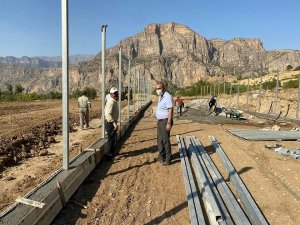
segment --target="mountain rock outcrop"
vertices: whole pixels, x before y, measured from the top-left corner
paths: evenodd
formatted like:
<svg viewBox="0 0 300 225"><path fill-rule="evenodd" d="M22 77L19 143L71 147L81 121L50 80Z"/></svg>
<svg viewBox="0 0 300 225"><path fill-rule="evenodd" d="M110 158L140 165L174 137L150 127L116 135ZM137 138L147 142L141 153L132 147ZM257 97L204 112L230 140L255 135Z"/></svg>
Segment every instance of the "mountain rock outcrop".
<svg viewBox="0 0 300 225"><path fill-rule="evenodd" d="M106 78L105 82L108 88L112 85L117 84L119 71L118 60L119 45L122 49L122 73L125 86L128 78L128 62L131 58L131 74L143 74L148 81L165 79L177 86L181 87L191 85L200 80L205 79L209 76L225 76L229 74L243 77L276 71L281 71L286 69L288 64L295 68L300 65L300 51L296 50L289 50L267 51L264 49L261 40L257 39L235 38L231 40L227 41L220 39L213 39L209 40L193 31L186 26L175 23L168 23L164 24L150 24L141 32L134 36L122 40L120 44L106 50ZM55 90L59 91L61 87L61 73L60 69L18 68L0 65L0 90L2 82L21 83L29 91L44 91ZM87 61L81 62L75 65L70 68L70 85L71 89L80 88L87 86L91 86L97 89L100 88L101 81L101 52L93 58Z"/></svg>

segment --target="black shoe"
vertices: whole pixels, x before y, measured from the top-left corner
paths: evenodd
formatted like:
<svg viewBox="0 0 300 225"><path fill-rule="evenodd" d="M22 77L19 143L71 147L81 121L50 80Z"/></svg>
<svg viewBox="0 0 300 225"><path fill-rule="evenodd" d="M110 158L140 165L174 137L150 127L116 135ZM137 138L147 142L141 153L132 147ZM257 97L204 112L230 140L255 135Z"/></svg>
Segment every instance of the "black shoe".
<svg viewBox="0 0 300 225"><path fill-rule="evenodd" d="M156 161L159 162L163 163L164 161L164 159L160 156L156 158Z"/></svg>
<svg viewBox="0 0 300 225"><path fill-rule="evenodd" d="M162 163L164 166L171 165L171 161L169 160L167 160Z"/></svg>

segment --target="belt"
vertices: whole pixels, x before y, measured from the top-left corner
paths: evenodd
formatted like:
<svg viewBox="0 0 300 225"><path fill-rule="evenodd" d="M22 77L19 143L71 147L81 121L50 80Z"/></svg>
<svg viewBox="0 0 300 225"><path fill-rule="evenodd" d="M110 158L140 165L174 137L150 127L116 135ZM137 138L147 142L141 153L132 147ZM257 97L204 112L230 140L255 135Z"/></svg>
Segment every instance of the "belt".
<svg viewBox="0 0 300 225"><path fill-rule="evenodd" d="M167 120L169 119L167 118L163 119L158 119L158 121L162 121Z"/></svg>

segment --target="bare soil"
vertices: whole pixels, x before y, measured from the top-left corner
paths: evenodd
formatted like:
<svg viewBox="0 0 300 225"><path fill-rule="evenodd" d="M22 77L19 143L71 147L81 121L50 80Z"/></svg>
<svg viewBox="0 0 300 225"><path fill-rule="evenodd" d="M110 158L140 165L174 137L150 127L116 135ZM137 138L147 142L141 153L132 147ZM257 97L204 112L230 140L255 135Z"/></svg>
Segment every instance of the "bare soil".
<svg viewBox="0 0 300 225"><path fill-rule="evenodd" d="M265 121L260 119L251 119L246 115L244 120L233 120L218 116L214 117L205 115L205 110L192 109L185 113L182 117L173 119L175 123L171 132L171 138L173 158L172 165L164 166L154 160L158 154L156 144L156 122L150 107L142 119L132 126L131 130L118 146L119 155L113 161L103 160L80 187L71 200L52 224L190 224L186 196L176 138L177 133L184 136L194 135L201 141L223 175L226 180L225 171L207 136L214 135L220 143L266 217L271 224L300 224L299 210L300 206L300 179L299 174L300 162L275 153L265 148L265 144L275 144L278 142L254 142L241 140L227 133L227 128L257 129L268 126L273 126L274 122ZM57 128L52 132L55 142L39 146L27 157L21 157L13 163L4 164L0 176L0 208L4 208L15 200L19 196L26 193L61 166L62 156L62 148L60 132L61 110L61 101L50 101L21 104L13 103L1 108L0 114L0 124L6 124L6 129L0 128L1 140L0 157L7 156L7 148L4 148L2 140L10 140L29 133L38 134L42 133L44 138L45 123L50 128L56 124ZM78 130L78 121L76 102L71 102L72 128L70 139L71 155L75 155L100 137L99 124L99 107L95 103L91 125L93 129L85 130ZM283 142L281 144L288 148L299 148L299 142ZM282 129L290 130L295 125L287 123ZM39 155L42 149L47 151L46 155ZM87 208L79 206L84 204Z"/></svg>

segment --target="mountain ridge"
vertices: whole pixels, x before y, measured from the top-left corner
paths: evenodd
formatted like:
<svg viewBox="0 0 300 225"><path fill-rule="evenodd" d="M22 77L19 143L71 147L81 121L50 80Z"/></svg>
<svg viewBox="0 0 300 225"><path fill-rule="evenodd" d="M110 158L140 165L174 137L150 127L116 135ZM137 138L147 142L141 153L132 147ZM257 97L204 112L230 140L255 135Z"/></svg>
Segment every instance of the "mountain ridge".
<svg viewBox="0 0 300 225"><path fill-rule="evenodd" d="M49 68L54 68L61 67L62 63L62 61L61 56L35 56L31 57L27 56L18 57L10 56L3 56L5 57L0 57L0 63L14 64L17 65L28 67ZM82 61L85 61L90 59L95 56L94 55L88 54L78 54L74 55L70 55L69 58L70 64L76 64Z"/></svg>
<svg viewBox="0 0 300 225"><path fill-rule="evenodd" d="M106 78L105 83L108 90L111 85L118 85L118 74L119 69L118 60L118 54L120 43L122 47L122 78L125 86L128 79L128 60L131 59L131 74L136 73L144 74L147 80L151 83L155 80L159 80L164 79L176 86L181 87L188 86L212 76L219 76L226 80L226 75L233 75L241 77L256 76L274 71L284 71L288 64L295 68L300 65L300 51L296 50L276 50L268 51L264 49L262 41L257 38L234 38L230 40L224 40L219 38L207 39L203 36L195 32L187 26L175 23L166 23L164 24L150 24L137 34L124 39L118 44L106 50ZM28 80L26 87L26 91L48 91L50 90L61 91L61 70L42 69L36 70L33 68L22 69L17 74L17 67L14 74L10 72L12 68L6 68L4 73L9 74L6 79L14 83L24 82L24 76L31 77L35 82ZM98 90L102 82L101 67L101 51L88 61L84 61L70 67L70 89L82 88L88 86L97 88ZM4 74L2 66L0 65L0 74ZM0 77L1 83L6 80Z"/></svg>

